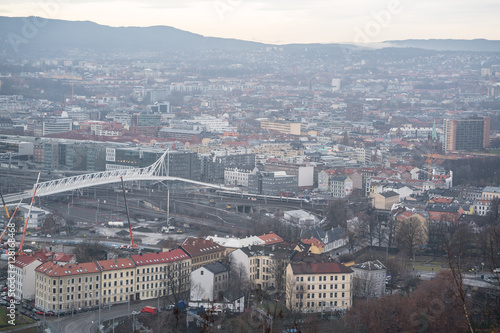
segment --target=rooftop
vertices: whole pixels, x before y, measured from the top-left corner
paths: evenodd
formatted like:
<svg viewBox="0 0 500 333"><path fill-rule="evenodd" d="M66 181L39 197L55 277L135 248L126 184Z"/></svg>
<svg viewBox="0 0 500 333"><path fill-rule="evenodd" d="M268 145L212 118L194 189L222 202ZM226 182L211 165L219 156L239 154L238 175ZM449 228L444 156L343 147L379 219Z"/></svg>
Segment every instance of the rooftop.
<svg viewBox="0 0 500 333"><path fill-rule="evenodd" d="M351 269L341 264L333 262L322 262L316 263L302 262L297 263L290 263L294 275L299 274L333 274L350 273L354 272Z"/></svg>
<svg viewBox="0 0 500 333"><path fill-rule="evenodd" d="M148 253L136 255L131 256L132 261L134 262L136 266L142 266L154 264L174 262L181 260L189 259L189 256L185 252L180 249L176 249L168 251L153 253Z"/></svg>

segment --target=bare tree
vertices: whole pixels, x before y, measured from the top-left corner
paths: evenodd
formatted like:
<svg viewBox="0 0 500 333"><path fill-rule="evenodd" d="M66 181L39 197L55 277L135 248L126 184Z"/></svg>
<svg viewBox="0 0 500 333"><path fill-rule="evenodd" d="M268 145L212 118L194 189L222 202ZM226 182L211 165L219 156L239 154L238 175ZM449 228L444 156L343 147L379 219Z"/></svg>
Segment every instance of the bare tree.
<svg viewBox="0 0 500 333"><path fill-rule="evenodd" d="M462 273L464 264L467 258L467 250L470 240L466 232L465 228L461 228L455 232L450 232L446 234L446 238L444 246L446 251L448 264L451 273L451 277L455 286L454 291L455 295L459 298L463 312L463 315L466 320L470 332L474 333L474 329L472 324L472 320L469 314L466 297L466 291L463 282L463 277Z"/></svg>
<svg viewBox="0 0 500 333"><path fill-rule="evenodd" d="M190 288L190 269L189 265L185 262L173 262L168 264L164 267L163 276L162 287L159 291L161 294L164 306L167 305L167 301L168 302L177 306L180 300L184 299L184 297L188 296L187 294Z"/></svg>
<svg viewBox="0 0 500 333"><path fill-rule="evenodd" d="M399 224L396 235L396 239L398 246L402 248L409 256L413 256L415 247L417 246L426 244L428 239L428 229L425 223L421 220L415 217L410 217L404 221Z"/></svg>

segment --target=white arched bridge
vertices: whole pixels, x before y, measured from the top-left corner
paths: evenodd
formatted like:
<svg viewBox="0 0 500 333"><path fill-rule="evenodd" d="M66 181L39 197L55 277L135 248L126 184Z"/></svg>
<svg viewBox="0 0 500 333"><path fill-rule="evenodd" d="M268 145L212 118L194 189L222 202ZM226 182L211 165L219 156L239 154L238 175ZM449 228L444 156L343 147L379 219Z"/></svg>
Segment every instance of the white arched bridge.
<svg viewBox="0 0 500 333"><path fill-rule="evenodd" d="M163 181L179 181L218 189L222 190L235 191L235 188L227 188L223 186L177 177L173 177L169 176L169 170L168 163L165 159L168 153L167 149L157 161L148 167L140 168L136 168L120 169L80 175L62 178L39 183L36 190L36 196L39 197L51 195L83 188L120 182L122 177L124 181L146 181L150 180ZM20 193L5 195L4 198L6 203L16 202L24 198L32 198L34 188Z"/></svg>

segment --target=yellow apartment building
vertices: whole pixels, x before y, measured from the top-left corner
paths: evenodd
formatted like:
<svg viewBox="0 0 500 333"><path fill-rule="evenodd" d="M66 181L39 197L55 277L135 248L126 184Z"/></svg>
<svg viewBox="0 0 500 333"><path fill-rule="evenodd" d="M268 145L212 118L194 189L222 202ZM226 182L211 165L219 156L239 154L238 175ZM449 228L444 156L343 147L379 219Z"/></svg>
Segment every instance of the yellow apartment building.
<svg viewBox="0 0 500 333"><path fill-rule="evenodd" d="M312 312L318 312L330 310L344 310L351 307L353 294L352 290L353 278L353 271L349 268L341 264L333 262L299 262L288 264L286 271L286 306L290 309L295 311Z"/></svg>
<svg viewBox="0 0 500 333"><path fill-rule="evenodd" d="M77 264L70 264L61 266L51 261L47 261L38 267L35 274L35 307L47 311L59 312L64 311L99 305L100 295L100 278L101 272L97 264L92 262Z"/></svg>
<svg viewBox="0 0 500 333"><path fill-rule="evenodd" d="M134 276L135 268L135 264L130 258L120 258L116 259L99 261L97 263L102 273L101 284L102 300L102 304L116 303L132 301L135 299L135 281Z"/></svg>
<svg viewBox="0 0 500 333"><path fill-rule="evenodd" d="M179 293L189 290L190 285L191 259L182 249L175 249L170 251L132 255L131 258L135 265L135 300L144 300L169 295L175 292Z"/></svg>

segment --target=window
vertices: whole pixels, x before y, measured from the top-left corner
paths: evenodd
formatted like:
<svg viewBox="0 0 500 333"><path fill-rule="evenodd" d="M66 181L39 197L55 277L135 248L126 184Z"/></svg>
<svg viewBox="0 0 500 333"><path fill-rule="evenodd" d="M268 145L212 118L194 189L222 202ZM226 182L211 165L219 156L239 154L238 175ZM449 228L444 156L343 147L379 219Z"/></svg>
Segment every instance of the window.
<svg viewBox="0 0 500 333"><path fill-rule="evenodd" d="M342 289L345 289L345 284L342 284Z"/></svg>

